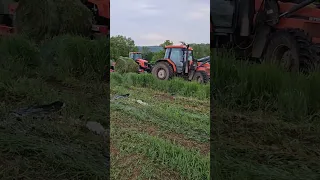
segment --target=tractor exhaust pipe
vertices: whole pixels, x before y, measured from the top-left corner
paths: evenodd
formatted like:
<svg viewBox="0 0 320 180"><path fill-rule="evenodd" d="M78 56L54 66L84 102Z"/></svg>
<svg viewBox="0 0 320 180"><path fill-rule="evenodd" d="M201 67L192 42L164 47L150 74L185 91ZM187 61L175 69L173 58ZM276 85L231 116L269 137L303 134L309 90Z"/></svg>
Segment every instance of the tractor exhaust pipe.
<svg viewBox="0 0 320 180"><path fill-rule="evenodd" d="M186 53L185 66L185 73L188 74L189 72L189 65L188 58L189 48L189 44L187 44L186 47Z"/></svg>
<svg viewBox="0 0 320 180"><path fill-rule="evenodd" d="M305 0L305 1L292 7L289 11L285 12L279 16L279 18L284 17L289 17L292 13L297 11L314 2L316 1L314 0Z"/></svg>

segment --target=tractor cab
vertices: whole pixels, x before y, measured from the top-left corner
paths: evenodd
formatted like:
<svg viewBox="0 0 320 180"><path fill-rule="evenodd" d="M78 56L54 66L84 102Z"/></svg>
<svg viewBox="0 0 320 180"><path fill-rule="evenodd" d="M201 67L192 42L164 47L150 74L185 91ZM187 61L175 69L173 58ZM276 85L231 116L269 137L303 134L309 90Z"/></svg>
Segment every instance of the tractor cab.
<svg viewBox="0 0 320 180"><path fill-rule="evenodd" d="M183 73L183 70L185 66L185 64L190 63L190 61L193 61L193 49L190 47L186 48L188 47L184 45L168 45L170 46L165 46L165 54L164 59L169 59L175 65L176 69L176 73Z"/></svg>
<svg viewBox="0 0 320 180"><path fill-rule="evenodd" d="M130 52L129 54L129 58L130 58L136 61L136 60L141 59L142 59L142 53L140 52Z"/></svg>

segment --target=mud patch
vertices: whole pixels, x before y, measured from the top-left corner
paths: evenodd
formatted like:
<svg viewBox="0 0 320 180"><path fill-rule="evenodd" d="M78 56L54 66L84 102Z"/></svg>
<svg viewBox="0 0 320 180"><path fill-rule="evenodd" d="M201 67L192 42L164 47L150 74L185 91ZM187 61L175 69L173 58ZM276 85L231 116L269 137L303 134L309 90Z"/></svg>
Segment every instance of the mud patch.
<svg viewBox="0 0 320 180"><path fill-rule="evenodd" d="M181 145L189 149L195 149L199 150L200 153L205 155L209 154L210 150L210 146L209 142L205 144L206 143L201 143L191 140L190 140L183 135L184 134L179 134L171 132L161 132L157 126L151 124L141 123L125 122L119 118L115 118L116 120L112 122L115 125L120 128L124 128L130 130L147 133L149 135L154 136L158 136L161 138L176 142L176 143Z"/></svg>
<svg viewBox="0 0 320 180"><path fill-rule="evenodd" d="M210 150L210 146L209 141L207 144L195 142L195 141L187 139L183 134L169 133L168 133L164 135L166 138L167 139L171 139L169 140L174 141L181 145L190 149L198 149L201 154L205 155L209 154Z"/></svg>
<svg viewBox="0 0 320 180"><path fill-rule="evenodd" d="M128 171L129 167L131 167L130 171L131 173L124 176L122 177L127 177L128 180L137 180L139 177L140 176L142 167L140 167L141 163L138 162L138 160L145 162L144 161L147 159L142 156L143 155L135 154L128 154L128 155L121 157L116 164L117 164L117 167L121 168L123 171L129 173Z"/></svg>
<svg viewBox="0 0 320 180"><path fill-rule="evenodd" d="M149 126L146 128L146 132L150 135L153 136L155 136L159 134L156 127L154 126Z"/></svg>
<svg viewBox="0 0 320 180"><path fill-rule="evenodd" d="M118 150L112 143L110 146L110 152L111 156L115 155L116 156L120 154L119 148Z"/></svg>

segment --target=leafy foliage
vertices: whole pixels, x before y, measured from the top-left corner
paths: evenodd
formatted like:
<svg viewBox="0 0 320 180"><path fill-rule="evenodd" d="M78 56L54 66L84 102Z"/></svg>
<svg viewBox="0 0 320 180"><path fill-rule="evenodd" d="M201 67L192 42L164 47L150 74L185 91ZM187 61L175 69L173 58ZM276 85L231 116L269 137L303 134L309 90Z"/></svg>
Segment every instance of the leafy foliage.
<svg viewBox="0 0 320 180"><path fill-rule="evenodd" d="M130 52L134 51L138 51L138 49L135 45L134 40L133 40L129 37L124 36L120 35L116 36L114 36L110 38L110 49L111 59L116 59L120 57L120 56L127 57L128 57L129 53Z"/></svg>

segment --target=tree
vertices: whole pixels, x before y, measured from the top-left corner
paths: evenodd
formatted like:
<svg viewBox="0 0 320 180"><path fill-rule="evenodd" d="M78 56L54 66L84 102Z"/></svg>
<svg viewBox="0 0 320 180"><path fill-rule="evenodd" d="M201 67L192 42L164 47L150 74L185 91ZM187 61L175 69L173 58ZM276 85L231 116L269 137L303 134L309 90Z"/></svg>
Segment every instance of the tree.
<svg viewBox="0 0 320 180"><path fill-rule="evenodd" d="M110 38L110 58L113 59L117 59L121 56L126 57L128 57L129 53L130 52L134 51L138 51L138 49L135 45L134 40L132 40L129 36L128 38L124 36L118 35L119 36L114 36Z"/></svg>
<svg viewBox="0 0 320 180"><path fill-rule="evenodd" d="M195 59L198 59L206 56L210 56L210 44L190 44L190 47L194 48L193 49L193 54Z"/></svg>
<svg viewBox="0 0 320 180"><path fill-rule="evenodd" d="M163 59L165 54L165 51L164 50L154 53L153 58L152 56L151 62L153 63L160 59Z"/></svg>
<svg viewBox="0 0 320 180"><path fill-rule="evenodd" d="M164 49L166 47L164 46L173 45L173 42L169 40L165 40L164 43L160 44L160 47L161 45Z"/></svg>
<svg viewBox="0 0 320 180"><path fill-rule="evenodd" d="M148 47L142 47L142 52L141 52L143 56L143 58L150 61L153 57L154 55L154 53L150 51Z"/></svg>
<svg viewBox="0 0 320 180"><path fill-rule="evenodd" d="M118 35L119 36L114 36L110 38L110 45L111 59L117 60L120 56L127 57L128 57L129 52L138 51L138 47L135 46L134 40L133 40L129 37ZM164 42L159 45L160 46L164 49L158 52L151 52L149 48L150 47L142 47L141 53L142 53L144 59L148 60L149 62L153 63L158 60L163 58L165 53L164 47L169 45L173 45L173 42L169 40L165 40ZM210 56L210 45L208 44L190 44L190 46L194 49L193 53L195 58L198 59L206 56Z"/></svg>
<svg viewBox="0 0 320 180"><path fill-rule="evenodd" d="M151 60L151 62L156 62L158 60L163 58L165 54L165 50L164 49L160 51L155 53L154 54ZM169 40L165 40L162 44L158 45L160 46L164 48L166 47L164 46L173 45L173 42Z"/></svg>

